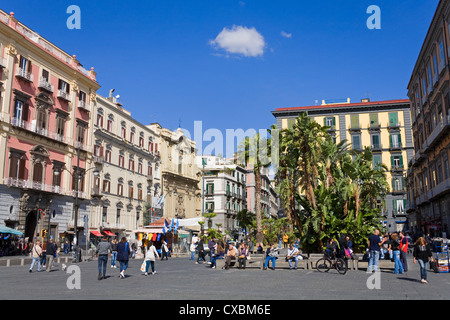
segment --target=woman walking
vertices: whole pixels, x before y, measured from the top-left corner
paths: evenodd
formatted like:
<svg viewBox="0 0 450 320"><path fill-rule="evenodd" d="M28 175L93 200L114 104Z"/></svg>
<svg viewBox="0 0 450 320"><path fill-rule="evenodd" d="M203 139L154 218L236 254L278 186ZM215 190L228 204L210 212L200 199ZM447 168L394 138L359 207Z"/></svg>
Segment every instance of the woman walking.
<svg viewBox="0 0 450 320"><path fill-rule="evenodd" d="M155 268L155 260L160 257L159 256L157 251L154 245L153 246L153 241L150 241L148 245L147 250L145 257L146 266L145 271L145 276L149 275L148 274L149 265L150 266L151 266L152 271L152 275L156 273Z"/></svg>
<svg viewBox="0 0 450 320"><path fill-rule="evenodd" d="M420 269L421 283L428 284L427 277L427 270L429 266L429 260L433 261L432 253L430 248L428 244L425 239L426 238L421 237L420 236L415 244L413 254L413 263L415 264L417 260L421 268Z"/></svg>
<svg viewBox="0 0 450 320"><path fill-rule="evenodd" d="M400 259L400 242L398 238L398 234L397 233L393 233L391 237L391 248L393 252L394 262L394 273L397 274L403 274L404 270L403 269L402 263Z"/></svg>
<svg viewBox="0 0 450 320"><path fill-rule="evenodd" d="M127 241L126 237L122 237L120 242L117 245L117 261L119 261L120 267L120 272L119 277L122 279L126 278L125 277L124 273L127 268L128 268L128 264L130 252L130 247L128 242Z"/></svg>

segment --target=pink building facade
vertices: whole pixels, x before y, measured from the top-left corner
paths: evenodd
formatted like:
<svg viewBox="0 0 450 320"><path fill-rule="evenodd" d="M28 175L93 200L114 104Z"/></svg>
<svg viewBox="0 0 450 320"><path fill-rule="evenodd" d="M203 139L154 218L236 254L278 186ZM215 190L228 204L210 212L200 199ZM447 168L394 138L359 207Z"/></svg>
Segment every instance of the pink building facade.
<svg viewBox="0 0 450 320"><path fill-rule="evenodd" d="M99 87L93 70L87 71L80 65L75 56L69 55L19 22L13 15L0 11L0 152L5 155L0 159L0 219L4 221L6 226L17 228L31 239L39 235L42 229L46 229L53 235L59 237L65 233L69 240L74 223L74 197L78 189L79 206L79 217L89 210L90 188L86 187L92 185L94 168L92 144L93 129L91 125L91 112ZM83 227L83 221L77 220L78 227Z"/></svg>

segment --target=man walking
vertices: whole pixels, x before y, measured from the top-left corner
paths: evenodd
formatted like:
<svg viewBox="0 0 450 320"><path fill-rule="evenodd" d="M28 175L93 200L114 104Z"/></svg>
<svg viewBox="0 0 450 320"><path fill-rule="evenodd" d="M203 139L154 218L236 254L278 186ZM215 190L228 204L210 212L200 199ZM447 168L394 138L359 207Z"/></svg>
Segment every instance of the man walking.
<svg viewBox="0 0 450 320"><path fill-rule="evenodd" d="M57 253L57 247L55 243L54 244L53 239L54 238L50 237L47 243L46 248L46 271L49 272L51 271L51 266L52 268L53 261Z"/></svg>
<svg viewBox="0 0 450 320"><path fill-rule="evenodd" d="M106 277L106 271L107 265L108 255L111 251L112 254L112 249L111 245L107 240L107 236L103 237L101 242L97 245L96 252L97 257L98 255L98 280L105 279Z"/></svg>
<svg viewBox="0 0 450 320"><path fill-rule="evenodd" d="M408 271L407 260L406 256L408 248L408 240L407 238L403 232L401 232L399 233L400 237L400 260L402 264L403 268L403 271L406 272Z"/></svg>
<svg viewBox="0 0 450 320"><path fill-rule="evenodd" d="M379 235L380 233L378 229L376 229L373 234L369 236L368 241L368 246L370 254L367 271L370 272L376 272L378 269L378 263L380 255L380 248L384 243L387 239L383 239L381 242Z"/></svg>

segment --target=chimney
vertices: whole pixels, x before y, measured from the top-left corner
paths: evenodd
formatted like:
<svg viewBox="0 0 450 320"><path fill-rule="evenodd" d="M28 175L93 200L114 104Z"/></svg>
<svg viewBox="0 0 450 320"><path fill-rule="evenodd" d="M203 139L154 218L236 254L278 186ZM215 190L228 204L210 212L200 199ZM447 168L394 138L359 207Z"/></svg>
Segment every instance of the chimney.
<svg viewBox="0 0 450 320"><path fill-rule="evenodd" d="M361 103L366 103L370 102L370 98L363 98L362 100L361 98Z"/></svg>

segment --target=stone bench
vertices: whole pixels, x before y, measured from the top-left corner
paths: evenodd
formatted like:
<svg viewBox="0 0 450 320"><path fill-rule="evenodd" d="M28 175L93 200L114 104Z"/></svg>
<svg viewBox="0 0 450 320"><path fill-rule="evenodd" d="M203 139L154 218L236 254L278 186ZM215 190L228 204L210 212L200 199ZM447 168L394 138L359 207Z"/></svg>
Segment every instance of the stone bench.
<svg viewBox="0 0 450 320"><path fill-rule="evenodd" d="M265 255L263 254L254 254L250 256L250 260L247 259L246 264L246 268L250 267L254 267L258 266L261 270L263 268L264 264ZM216 269L223 269L225 265L225 257L224 259L220 259L216 260ZM230 268L239 266L238 260L237 259L235 260L231 260L230 264Z"/></svg>

